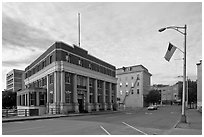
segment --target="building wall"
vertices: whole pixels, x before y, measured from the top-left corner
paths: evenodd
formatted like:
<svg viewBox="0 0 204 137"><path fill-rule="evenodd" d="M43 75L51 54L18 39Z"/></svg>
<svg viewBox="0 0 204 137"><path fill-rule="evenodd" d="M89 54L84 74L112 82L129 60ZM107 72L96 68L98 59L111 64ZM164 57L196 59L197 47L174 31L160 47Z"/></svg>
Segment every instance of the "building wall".
<svg viewBox="0 0 204 137"><path fill-rule="evenodd" d="M117 97L118 97L120 101L119 101L121 105L125 105L127 107L143 107L144 105L144 100L143 98L145 93L146 95L149 90L150 84L150 77L151 75L146 68L145 68L141 65L137 65L139 66L134 66L123 68L117 69L117 70L116 74L118 79L117 84Z"/></svg>
<svg viewBox="0 0 204 137"><path fill-rule="evenodd" d="M202 111L202 61L201 59L200 63L197 64L197 106L198 110Z"/></svg>

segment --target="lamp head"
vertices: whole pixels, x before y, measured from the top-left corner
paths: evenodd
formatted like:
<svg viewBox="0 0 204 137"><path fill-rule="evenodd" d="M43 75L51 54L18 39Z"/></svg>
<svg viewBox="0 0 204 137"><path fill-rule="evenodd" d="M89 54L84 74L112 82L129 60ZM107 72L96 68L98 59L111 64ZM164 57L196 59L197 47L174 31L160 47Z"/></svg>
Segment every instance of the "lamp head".
<svg viewBox="0 0 204 137"><path fill-rule="evenodd" d="M157 31L162 32L165 30L166 30L166 28L162 28Z"/></svg>

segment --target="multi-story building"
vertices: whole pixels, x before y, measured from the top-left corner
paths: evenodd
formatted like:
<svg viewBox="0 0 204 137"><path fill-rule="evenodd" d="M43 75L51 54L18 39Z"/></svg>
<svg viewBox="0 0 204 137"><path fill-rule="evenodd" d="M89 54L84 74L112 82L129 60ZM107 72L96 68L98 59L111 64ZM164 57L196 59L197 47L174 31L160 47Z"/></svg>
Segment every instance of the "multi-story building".
<svg viewBox="0 0 204 137"><path fill-rule="evenodd" d="M120 68L116 70L117 84L117 95L119 102L120 105L127 107L135 108L138 107L145 107L144 98L148 93L150 88L150 79L151 75L145 67L141 65L135 65L137 66L133 66Z"/></svg>
<svg viewBox="0 0 204 137"><path fill-rule="evenodd" d="M12 70L6 74L6 89L7 91L18 92L16 91L20 90L24 88L24 72L25 71L21 70L14 69Z"/></svg>
<svg viewBox="0 0 204 137"><path fill-rule="evenodd" d="M199 63L197 63L197 109L200 111L202 111L202 61L201 59Z"/></svg>
<svg viewBox="0 0 204 137"><path fill-rule="evenodd" d="M160 91L161 95L161 103L164 104L170 104L177 103L181 102L181 98L179 96L179 89L182 88L182 82L178 81L180 82L178 82L175 84L170 86L168 85L155 85L150 88L156 90Z"/></svg>
<svg viewBox="0 0 204 137"><path fill-rule="evenodd" d="M62 42L56 42L49 48L39 57L28 66L25 69L25 85L26 89L18 92L17 97L18 102L17 103L18 108L29 109L38 109L40 115L46 113L55 113L82 112L87 111L85 112L104 110L108 110L117 109L116 84L117 84L116 73L116 68L112 65L101 60L91 55L85 50L75 45L71 46Z"/></svg>

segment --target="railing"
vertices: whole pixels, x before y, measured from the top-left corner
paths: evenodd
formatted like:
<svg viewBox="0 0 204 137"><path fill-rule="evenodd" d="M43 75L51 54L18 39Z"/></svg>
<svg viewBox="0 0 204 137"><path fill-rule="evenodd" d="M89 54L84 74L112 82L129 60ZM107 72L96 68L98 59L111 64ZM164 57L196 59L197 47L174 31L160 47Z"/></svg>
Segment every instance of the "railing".
<svg viewBox="0 0 204 137"><path fill-rule="evenodd" d="M52 114L60 114L60 108L58 107L56 108L50 108L49 110L51 115Z"/></svg>
<svg viewBox="0 0 204 137"><path fill-rule="evenodd" d="M9 117L24 116L26 117L27 116L35 116L39 115L38 109L2 109L2 115L3 119L4 117L8 118Z"/></svg>

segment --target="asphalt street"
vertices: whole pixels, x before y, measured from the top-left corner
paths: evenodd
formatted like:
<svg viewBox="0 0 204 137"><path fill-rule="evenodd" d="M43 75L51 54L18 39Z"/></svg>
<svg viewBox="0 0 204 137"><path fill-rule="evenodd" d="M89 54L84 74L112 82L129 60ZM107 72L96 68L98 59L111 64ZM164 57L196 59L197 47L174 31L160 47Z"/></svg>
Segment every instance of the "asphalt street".
<svg viewBox="0 0 204 137"><path fill-rule="evenodd" d="M145 109L139 110L141 111L132 110L120 112L120 113L114 112L110 114L96 115L91 115L71 117L66 117L51 119L45 119L29 121L22 121L14 122L2 123L2 134L5 135L109 135L107 134L114 135L146 135L161 134L170 129L173 128L180 118L181 112L181 106L164 106L156 110L152 111Z"/></svg>

